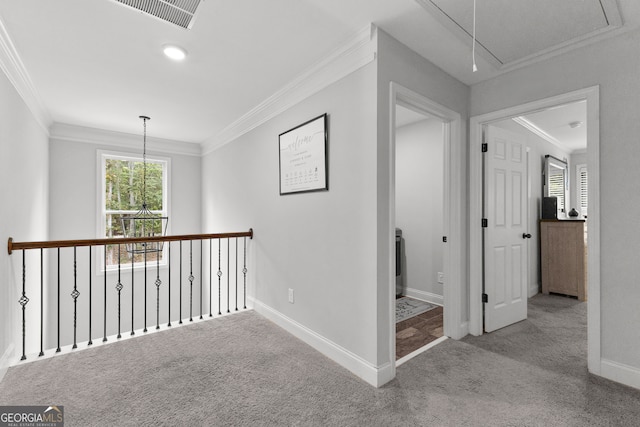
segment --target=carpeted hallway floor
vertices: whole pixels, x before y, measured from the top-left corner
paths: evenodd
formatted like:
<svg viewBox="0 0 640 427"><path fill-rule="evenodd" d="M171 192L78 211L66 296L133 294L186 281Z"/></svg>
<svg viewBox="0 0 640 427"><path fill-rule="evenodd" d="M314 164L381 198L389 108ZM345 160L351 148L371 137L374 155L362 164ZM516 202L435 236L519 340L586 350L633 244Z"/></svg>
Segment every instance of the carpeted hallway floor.
<svg viewBox="0 0 640 427"><path fill-rule="evenodd" d="M640 392L590 375L586 371L586 304L565 298L539 295L530 300L529 320L481 337L468 337L460 341L448 340L399 367L396 380L379 389L375 389L254 312L248 311L236 315L11 368L0 385L0 404L64 405L66 426L144 425L271 426L624 426L638 425L640 418Z"/></svg>

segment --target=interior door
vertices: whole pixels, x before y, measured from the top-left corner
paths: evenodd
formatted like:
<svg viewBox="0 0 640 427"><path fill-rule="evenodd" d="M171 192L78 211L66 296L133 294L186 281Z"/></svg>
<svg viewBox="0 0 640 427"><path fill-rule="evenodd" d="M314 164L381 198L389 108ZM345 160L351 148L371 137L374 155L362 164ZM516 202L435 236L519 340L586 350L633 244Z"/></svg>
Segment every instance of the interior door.
<svg viewBox="0 0 640 427"><path fill-rule="evenodd" d="M525 137L516 133L492 126L486 126L486 136L487 150L484 154L484 216L487 220L484 229L484 292L486 296L484 307L484 328L487 333L525 319L527 315L527 271L528 267L527 240L530 236L527 230L527 174Z"/></svg>

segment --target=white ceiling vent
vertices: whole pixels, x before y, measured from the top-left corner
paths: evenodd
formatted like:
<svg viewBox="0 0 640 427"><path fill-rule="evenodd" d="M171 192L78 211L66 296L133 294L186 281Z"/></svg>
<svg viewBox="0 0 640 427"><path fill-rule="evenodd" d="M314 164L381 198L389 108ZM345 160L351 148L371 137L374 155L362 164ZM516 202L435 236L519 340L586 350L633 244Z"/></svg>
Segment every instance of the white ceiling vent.
<svg viewBox="0 0 640 427"><path fill-rule="evenodd" d="M198 7L203 0L114 0L117 2L131 7L151 15L165 21L179 26L186 29L191 29Z"/></svg>

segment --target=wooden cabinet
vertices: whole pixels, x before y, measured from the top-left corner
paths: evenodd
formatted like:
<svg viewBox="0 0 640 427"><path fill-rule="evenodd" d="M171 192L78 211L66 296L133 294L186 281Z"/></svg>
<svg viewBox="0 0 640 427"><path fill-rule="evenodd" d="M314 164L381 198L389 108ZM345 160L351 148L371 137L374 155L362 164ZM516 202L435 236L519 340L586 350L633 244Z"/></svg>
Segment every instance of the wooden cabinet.
<svg viewBox="0 0 640 427"><path fill-rule="evenodd" d="M546 294L550 292L575 296L581 301L586 301L587 297L586 282L586 249L585 220L540 220L540 237L542 284L542 293Z"/></svg>

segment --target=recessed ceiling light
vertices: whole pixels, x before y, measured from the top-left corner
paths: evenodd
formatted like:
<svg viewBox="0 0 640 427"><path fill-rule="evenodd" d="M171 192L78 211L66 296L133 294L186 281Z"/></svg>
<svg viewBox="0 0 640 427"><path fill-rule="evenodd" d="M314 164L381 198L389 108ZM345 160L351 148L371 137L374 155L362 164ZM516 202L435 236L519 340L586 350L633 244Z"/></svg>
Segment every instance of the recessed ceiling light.
<svg viewBox="0 0 640 427"><path fill-rule="evenodd" d="M569 123L569 127L573 129L580 127L583 124L582 121L574 121Z"/></svg>
<svg viewBox="0 0 640 427"><path fill-rule="evenodd" d="M177 61L181 61L185 59L187 55L187 54L186 50L180 47L173 45L164 45L163 50L164 54L171 59Z"/></svg>

